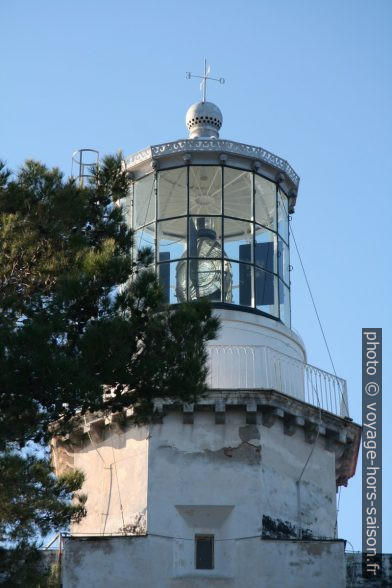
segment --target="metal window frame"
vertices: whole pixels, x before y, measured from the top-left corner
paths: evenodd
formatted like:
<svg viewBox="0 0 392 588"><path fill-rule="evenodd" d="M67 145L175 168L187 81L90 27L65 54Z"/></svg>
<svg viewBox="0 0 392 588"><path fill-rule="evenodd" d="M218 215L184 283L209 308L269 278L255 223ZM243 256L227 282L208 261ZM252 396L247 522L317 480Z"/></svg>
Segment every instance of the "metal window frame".
<svg viewBox="0 0 392 588"><path fill-rule="evenodd" d="M256 238L256 229L260 227L274 235L274 240L277 257L278 251L278 241L281 240L288 248L288 259L290 263L290 216L287 209L288 237L287 241L279 231L278 213L279 203L279 189L288 201L288 196L283 188L279 184L258 171L246 169L232 165L228 165L224 162L207 164L197 163L192 167L209 167L220 168L221 178L221 214L190 214L190 173L191 161L186 161L185 165L178 165L161 170L157 169L143 176L140 180L153 174L154 180L155 204L155 220L134 229L134 185L138 180L132 181L131 192L132 227L134 231L141 229L155 222L155 236L154 265L156 273L158 273L159 260L158 243L158 223L183 218L187 220L186 255L187 272L186 295L189 301L189 260L196 258L189 255L189 222L191 217L203 217L220 218L222 230L221 265L221 300L212 302L213 307L234 308L251 312L279 321L291 328L291 282L287 283L284 279L284 274L279 274L279 261L276 262L276 272L272 272L256 264L255 256ZM159 173L186 168L186 213L170 217L158 218L159 202ZM251 174L251 218L229 215L225 215L225 169L230 169L239 172L245 172ZM246 306L225 302L224 283L224 265L225 261L238 264L245 263L253 268L253 274L251 286L251 296L252 306ZM252 262L248 263L229 257L225 255L225 219L250 223L252 233L253 255ZM256 207L256 177L262 178L275 186L275 201L276 229L272 229L256 221L255 217ZM277 284L277 316L264 312L256 307L256 270L261 270L273 276ZM279 283L287 288L289 299L289 324L282 320L280 293ZM176 262L181 258L173 258L169 263Z"/></svg>

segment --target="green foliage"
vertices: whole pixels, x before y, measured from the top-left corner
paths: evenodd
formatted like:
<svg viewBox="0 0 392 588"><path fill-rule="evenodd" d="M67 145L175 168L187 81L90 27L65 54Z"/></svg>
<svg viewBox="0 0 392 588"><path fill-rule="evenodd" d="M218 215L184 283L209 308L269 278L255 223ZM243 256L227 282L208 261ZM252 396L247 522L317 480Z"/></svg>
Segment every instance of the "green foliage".
<svg viewBox="0 0 392 588"><path fill-rule="evenodd" d="M4 588L13 588L17 587L24 588L40 588L48 585L48 573L44 566L43 560L38 546L26 540L20 540L13 549L8 549L0 548L0 585Z"/></svg>
<svg viewBox="0 0 392 588"><path fill-rule="evenodd" d="M46 571L35 538L48 533L54 528L63 529L72 521L77 522L84 516L86 496L77 493L83 482L83 475L77 471L71 472L59 477L55 476L47 459L32 455L22 456L14 452L4 452L0 459L0 538L3 544L0 548L0 586L45 586Z"/></svg>
<svg viewBox="0 0 392 588"><path fill-rule="evenodd" d="M81 487L83 476L80 471L71 472L59 477L54 476L46 458L38 458L35 454L23 457L15 453L6 453L0 461L0 536L7 535L8 540L13 541L20 540L26 537L48 533L53 526L61 528L67 525L70 520L77 522L85 515L85 496L81 495L71 504L67 498Z"/></svg>
<svg viewBox="0 0 392 588"><path fill-rule="evenodd" d="M164 306L162 292L154 273L148 269L152 257L148 250L142 251L136 261L131 258L132 233L124 221L121 203L128 195L130 182L120 156L105 158L102 165L94 170L89 187L80 187L73 179L65 180L58 169L49 169L37 162L28 161L15 177L0 164L0 451L0 540L16 546L13 555L30 562L29 547L36 535L63 527L84 514L83 497L77 495L83 481L79 474L57 479L53 476L47 456L21 454L18 449L31 442L45 445L50 437L50 423L57 422L64 430L72 425L72 417L88 410L115 410L132 405L140 422L152 416L153 399L158 396L191 402L206 391L205 342L215 336L218 325L206 300L185 304L173 310ZM103 404L103 390L109 388L113 393L111 400Z"/></svg>

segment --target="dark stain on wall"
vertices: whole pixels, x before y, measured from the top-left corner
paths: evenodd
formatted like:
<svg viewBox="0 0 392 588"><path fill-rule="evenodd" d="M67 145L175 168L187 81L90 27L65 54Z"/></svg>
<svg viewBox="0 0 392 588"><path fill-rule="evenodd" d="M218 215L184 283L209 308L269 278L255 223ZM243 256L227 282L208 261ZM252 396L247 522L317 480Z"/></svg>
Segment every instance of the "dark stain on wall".
<svg viewBox="0 0 392 588"><path fill-rule="evenodd" d="M262 520L262 539L299 539L299 529L293 524L291 522L282 520L278 518L273 518L267 515L263 515ZM302 529L301 539L308 540L313 538L312 532L308 529Z"/></svg>

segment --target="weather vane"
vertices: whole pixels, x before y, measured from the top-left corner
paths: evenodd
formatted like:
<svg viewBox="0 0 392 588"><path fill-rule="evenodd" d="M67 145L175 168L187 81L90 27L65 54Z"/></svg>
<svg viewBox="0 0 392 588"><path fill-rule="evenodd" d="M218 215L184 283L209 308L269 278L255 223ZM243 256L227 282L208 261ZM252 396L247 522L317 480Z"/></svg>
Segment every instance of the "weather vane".
<svg viewBox="0 0 392 588"><path fill-rule="evenodd" d="M214 78L209 76L211 69L210 65L207 64L207 60L205 58L204 63L204 75L201 76L192 74L191 72L186 72L186 79L197 78L202 80L200 84L200 89L203 93L203 102L205 102L206 98L207 80L211 80L219 82L221 84L225 83L225 78Z"/></svg>

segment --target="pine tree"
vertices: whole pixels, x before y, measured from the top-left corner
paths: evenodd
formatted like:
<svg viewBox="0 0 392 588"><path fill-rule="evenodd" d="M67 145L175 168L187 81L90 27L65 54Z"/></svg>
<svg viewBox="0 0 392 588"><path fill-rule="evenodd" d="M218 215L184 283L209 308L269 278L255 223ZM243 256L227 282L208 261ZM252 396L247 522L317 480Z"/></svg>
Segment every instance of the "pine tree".
<svg viewBox="0 0 392 588"><path fill-rule="evenodd" d="M16 547L12 555L22 557L28 570L34 537L83 516L84 496L70 506L69 498L76 498L83 479L78 473L58 480L53 476L47 454L20 452L20 448L33 443L44 448L50 436L51 424L56 422L57 433L72 426L76 414L99 410L118 410L125 406L133 406L136 420L145 422L152 416L153 400L156 396L191 402L206 392L206 341L216 336L218 324L208 303L202 300L173 309L165 308L162 292L154 272L150 269L152 258L150 250L140 251L136 260L131 257L132 232L124 221L122 204L128 196L130 180L119 156L105 158L101 166L93 169L90 184L84 188L72 179L65 179L58 169L51 169L29 160L15 177L1 164L0 171L0 470L4 474L0 484L0 540ZM10 550L1 552L8 562L4 569L11 571ZM111 390L110 399L103 400L103 390ZM9 576L0 574L0 582L6 583Z"/></svg>

